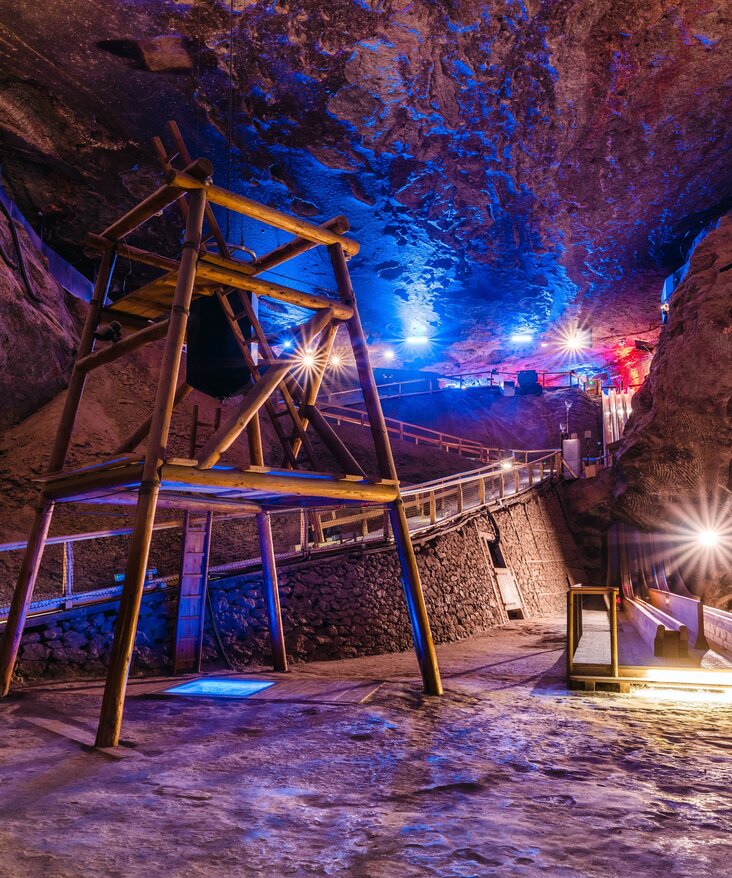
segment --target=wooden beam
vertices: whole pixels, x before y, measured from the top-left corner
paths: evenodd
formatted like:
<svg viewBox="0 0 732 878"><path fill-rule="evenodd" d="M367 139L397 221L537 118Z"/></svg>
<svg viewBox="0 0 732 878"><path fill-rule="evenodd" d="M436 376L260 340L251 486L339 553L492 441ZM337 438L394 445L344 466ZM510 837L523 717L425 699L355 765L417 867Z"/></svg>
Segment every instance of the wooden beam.
<svg viewBox="0 0 732 878"><path fill-rule="evenodd" d="M398 478L377 387L370 362L367 343L356 305L356 301L344 252L336 243L328 248L342 301L353 308L353 316L346 323L350 338L381 475L398 483ZM413 633L414 644L422 676L425 692L431 695L441 695L443 690L419 573L409 531L403 500L397 489L397 496L391 504L390 517L403 575L402 580Z"/></svg>
<svg viewBox="0 0 732 878"><path fill-rule="evenodd" d="M198 453L198 467L203 470L210 469L219 459L222 454L232 445L275 390L290 367L288 363L270 367L244 395L241 403L238 408L205 443Z"/></svg>
<svg viewBox="0 0 732 878"><path fill-rule="evenodd" d="M167 482L195 487L219 488L296 496L332 499L357 500L374 503L385 503L394 500L398 493L397 485L391 481L370 482L359 480L340 479L325 474L295 473L286 476L280 471L263 472L248 470L219 469L201 470L195 467L176 464L164 464L162 468L162 479L164 487Z"/></svg>
<svg viewBox="0 0 732 878"><path fill-rule="evenodd" d="M145 580L151 539L160 484L159 471L165 456L178 374L180 367L188 317L195 281L196 265L201 244L206 195L203 189L189 196L189 210L180 269L161 368L143 469L123 588L116 625L96 741L99 747L117 746L120 735L127 679L131 661Z"/></svg>
<svg viewBox="0 0 732 878"><path fill-rule="evenodd" d="M298 236L283 245L256 259L248 265L252 274L258 274L266 272L303 253L319 245L309 239ZM320 225L320 229L326 229L341 234L348 231L350 227L347 219L340 215Z"/></svg>
<svg viewBox="0 0 732 878"><path fill-rule="evenodd" d="M365 477L366 473L357 461L329 423L325 419L317 407L315 405L302 408L302 413L309 421L338 464L345 473L359 474Z"/></svg>
<svg viewBox="0 0 732 878"><path fill-rule="evenodd" d="M347 321L352 314L352 309L335 299L298 290L248 275L240 268L243 264L208 253L202 253L197 269L197 289L201 281L242 290L312 310L332 309L336 318ZM164 270L169 274L152 282L150 286L155 285L174 286L179 265L177 261L125 243L125 256L134 261ZM102 246L100 236L88 235L87 242L98 249ZM129 298L139 298L143 288L128 294ZM114 308L121 307L127 297L123 297L115 303Z"/></svg>
<svg viewBox="0 0 732 878"><path fill-rule="evenodd" d="M87 373L101 366L109 363L145 345L164 338L167 333L169 324L169 320L162 320L137 331L115 343L110 344L105 348L98 350L76 361L76 367Z"/></svg>
<svg viewBox="0 0 732 878"><path fill-rule="evenodd" d="M215 242L222 256L230 257L228 246L222 233L211 206L207 200L205 216ZM174 120L169 120L167 125L179 154L181 159L186 166L190 165L192 161L192 157L188 150L187 146L177 124Z"/></svg>
<svg viewBox="0 0 732 878"><path fill-rule="evenodd" d="M260 221L314 242L326 245L339 244L348 255L353 256L359 252L360 247L356 241L309 222L220 187L213 184L206 184L196 179L186 172L181 173L173 171L168 176L167 181L169 185L188 190L206 188L208 200L212 203Z"/></svg>
<svg viewBox="0 0 732 878"><path fill-rule="evenodd" d="M262 563L263 581L263 588L268 617L269 629L274 671L285 673L288 669L284 634L279 597L277 572L271 521L268 513L263 511L257 515L257 523Z"/></svg>
<svg viewBox="0 0 732 878"><path fill-rule="evenodd" d="M338 323L331 323L323 332L318 351L314 356L315 364L306 377L306 384L299 412L304 430L308 427L308 419L303 409L313 406L323 380L330 357L338 328ZM302 446L302 443L298 436L293 442L292 449L296 458Z"/></svg>

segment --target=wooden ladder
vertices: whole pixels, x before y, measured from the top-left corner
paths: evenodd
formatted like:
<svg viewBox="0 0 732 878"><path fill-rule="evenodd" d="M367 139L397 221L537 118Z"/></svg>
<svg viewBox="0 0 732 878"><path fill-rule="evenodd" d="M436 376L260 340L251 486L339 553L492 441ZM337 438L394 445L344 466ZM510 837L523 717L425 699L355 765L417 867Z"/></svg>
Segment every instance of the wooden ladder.
<svg viewBox="0 0 732 878"><path fill-rule="evenodd" d="M180 574L180 589L174 652L174 673L191 672L200 672L207 588L209 559L213 514L210 512L204 515L186 513L184 519Z"/></svg>

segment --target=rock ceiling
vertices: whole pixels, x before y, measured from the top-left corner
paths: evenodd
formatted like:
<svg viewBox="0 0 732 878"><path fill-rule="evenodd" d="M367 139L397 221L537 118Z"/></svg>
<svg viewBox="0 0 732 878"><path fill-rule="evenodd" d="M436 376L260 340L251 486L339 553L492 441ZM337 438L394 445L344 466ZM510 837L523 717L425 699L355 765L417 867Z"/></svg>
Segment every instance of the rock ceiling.
<svg viewBox="0 0 732 878"><path fill-rule="evenodd" d="M593 329L593 349L581 358L593 368L619 361L629 349L622 336L652 338L662 278L684 261L685 248L705 221L729 207L732 178L730 114L731 0L543 0L476 2L472 0L303 0L292 2L121 0L0 0L0 139L4 184L48 240L76 263L85 266L82 240L155 186L158 172L149 139L175 117L196 151L214 159L219 183L318 221L344 212L363 248L351 267L375 351L392 345L404 364L466 370L515 361L552 369L562 363L554 346L539 346L564 326L580 323ZM236 225L228 237L261 253L280 239L258 228ZM432 342L417 354L399 341L411 333L430 335ZM316 283L329 286L325 260L311 261ZM509 337L529 329L535 340L519 347ZM294 263L283 268L294 277L299 267Z"/></svg>

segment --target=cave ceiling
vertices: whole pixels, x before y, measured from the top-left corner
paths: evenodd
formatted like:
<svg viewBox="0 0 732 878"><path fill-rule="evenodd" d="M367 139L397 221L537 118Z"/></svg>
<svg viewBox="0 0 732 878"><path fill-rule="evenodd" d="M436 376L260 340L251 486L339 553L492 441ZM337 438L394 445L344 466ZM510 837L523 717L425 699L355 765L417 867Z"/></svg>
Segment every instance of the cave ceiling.
<svg viewBox="0 0 732 878"><path fill-rule="evenodd" d="M92 268L82 242L159 183L159 171L149 142L170 117L178 121L194 153L213 159L218 183L318 222L343 212L363 248L350 267L375 353L390 344L403 365L473 370L508 362L552 369L567 362L551 341L563 327L579 324L593 329L593 346L577 363L591 369L634 364L628 340L654 336L662 278L684 261L685 249L704 223L728 209L732 180L730 140L732 1L530 0L523 2L328 0L289 2L122 0L0 0L0 158L5 186L46 240L84 270ZM261 254L286 238L272 229L231 221L228 238ZM332 287L324 254L281 267L294 282ZM414 349L400 341L411 334L428 334L431 344ZM161 246L174 246L173 231L160 230ZM513 343L513 333L533 332L531 343Z"/></svg>

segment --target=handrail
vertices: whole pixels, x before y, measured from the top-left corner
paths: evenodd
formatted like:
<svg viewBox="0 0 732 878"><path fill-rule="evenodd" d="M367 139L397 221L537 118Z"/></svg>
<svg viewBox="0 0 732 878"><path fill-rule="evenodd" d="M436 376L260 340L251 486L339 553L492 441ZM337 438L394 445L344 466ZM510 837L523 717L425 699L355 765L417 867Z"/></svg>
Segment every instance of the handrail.
<svg viewBox="0 0 732 878"><path fill-rule="evenodd" d="M579 585L570 587L567 592L567 676L570 680L577 673L582 664L575 662L575 654L582 635L582 598L587 595L604 596L608 613L610 644L610 661L607 666L608 671L607 676L617 678L619 671L617 605L618 589L611 586L587 586Z"/></svg>
<svg viewBox="0 0 732 878"><path fill-rule="evenodd" d="M405 503L410 531L414 533L428 529L437 523L444 524L469 512L485 507L500 507L506 499L515 497L561 472L561 452L553 450L547 452L515 452L528 458L523 461L513 458L509 469L504 468L500 461L469 472L407 487L402 493ZM277 510L277 515L297 517L299 542L278 553L277 559L295 559L337 549L342 545L357 542L385 543L394 540L389 531L387 506L375 505L361 507L355 506L304 509L300 508ZM126 528L113 531L100 531L50 538L48 542L64 545L63 593L59 597L35 601L30 609L37 614L71 607L75 603L87 603L113 599L119 594L122 586L110 586L84 593L73 592L73 554L70 549L73 542L125 535L130 531ZM211 574L232 572L256 565L257 559L253 558L211 567ZM150 578L145 586L149 589L178 581L175 575ZM26 543L7 543L0 546L0 552L24 549ZM181 523L163 522L156 526L158 530L180 528ZM242 514L215 515L215 521L247 517ZM7 615L7 608L0 608L0 620ZM529 453L542 456L528 460ZM326 533L334 529L338 531L336 535Z"/></svg>
<svg viewBox="0 0 732 878"><path fill-rule="evenodd" d="M401 381L387 382L377 385L381 399L433 393L451 389L459 389L471 386L496 386L495 377L500 384L500 379L518 381L518 371L491 369L438 376L426 375L422 378L412 378ZM574 369L560 371L536 370L542 386L552 388L582 386L581 375ZM360 393L359 388L349 388L324 394L323 399L329 403L335 399ZM547 377L568 378L568 384L559 384L547 383ZM409 388L418 384L427 384L426 389L403 392L405 387ZM390 393L390 388L396 388L396 392ZM471 384L465 382L476 382Z"/></svg>
<svg viewBox="0 0 732 878"><path fill-rule="evenodd" d="M404 441L414 441L414 444L432 445L444 451L456 453L486 462L500 454L500 449L486 446L480 442L396 419L387 417L385 421L388 433ZM369 425L368 414L348 407L329 404L318 406L323 417L338 423L349 423L365 427Z"/></svg>

